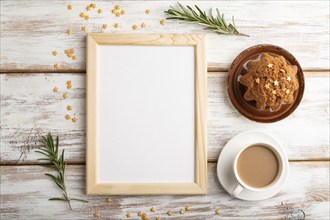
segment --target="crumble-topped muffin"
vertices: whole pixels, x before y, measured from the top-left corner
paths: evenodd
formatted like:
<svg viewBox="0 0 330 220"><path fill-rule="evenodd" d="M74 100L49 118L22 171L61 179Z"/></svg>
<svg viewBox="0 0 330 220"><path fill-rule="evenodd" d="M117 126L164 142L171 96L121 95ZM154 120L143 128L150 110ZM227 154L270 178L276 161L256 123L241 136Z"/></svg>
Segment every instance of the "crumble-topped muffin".
<svg viewBox="0 0 330 220"><path fill-rule="evenodd" d="M297 73L298 69L296 65L291 65L287 62L283 56L273 56L267 53L263 53L260 58L260 60L255 61L251 61L247 63L248 70L246 74L238 79L240 83L247 87L247 88L244 94L244 99L247 101L255 101L258 110L264 110L269 108L274 111L277 111L281 108L282 104L289 104L293 103L294 99L294 93L298 88L299 86L297 78Z"/></svg>

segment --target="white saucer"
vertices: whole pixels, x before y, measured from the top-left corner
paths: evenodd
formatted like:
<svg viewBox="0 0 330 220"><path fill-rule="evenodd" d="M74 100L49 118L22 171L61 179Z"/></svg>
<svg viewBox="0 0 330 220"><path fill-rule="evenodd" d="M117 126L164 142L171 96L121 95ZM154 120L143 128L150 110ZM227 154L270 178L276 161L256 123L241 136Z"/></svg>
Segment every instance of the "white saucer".
<svg viewBox="0 0 330 220"><path fill-rule="evenodd" d="M271 188L266 191L260 192L254 192L247 189L243 189L243 191L236 197L239 199L252 201L268 199L276 195L281 189L287 180L288 176L289 169L289 165L286 153L285 151L276 139L264 132L256 130L248 131L239 134L233 138L226 144L221 153L218 159L217 170L217 174L220 182L223 188L230 194L238 183L234 175L233 168L233 162L238 152L247 145L251 145L257 143L265 143L270 145L277 149L283 157L284 161L287 161L283 165L283 175Z"/></svg>

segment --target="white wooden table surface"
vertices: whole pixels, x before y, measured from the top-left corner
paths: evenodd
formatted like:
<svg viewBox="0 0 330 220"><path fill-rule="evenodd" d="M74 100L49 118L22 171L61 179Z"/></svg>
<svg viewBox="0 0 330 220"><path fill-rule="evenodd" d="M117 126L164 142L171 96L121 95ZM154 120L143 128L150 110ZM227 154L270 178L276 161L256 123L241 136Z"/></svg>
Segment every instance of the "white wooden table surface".
<svg viewBox="0 0 330 220"><path fill-rule="evenodd" d="M1 72L0 76L1 90L1 160L0 219L92 219L95 211L101 211L101 219L125 219L126 212L130 211L136 220L138 211L148 211L152 205L157 209L156 213L148 215L153 219L157 216L167 219L286 219L292 209L302 209L306 214L307 219L330 219L329 176L329 89L329 1L185 1L184 4L197 5L206 10L212 7L218 7L229 18L234 14L239 31L251 35L248 37L223 36L204 31L201 27L169 20L163 27L158 22L166 17L163 12L170 5L174 5L177 1L94 1L104 12L100 15L94 10L88 13L91 18L87 21L78 16L92 1L13 0L1 1ZM113 202L109 204L105 202L105 196L85 196L85 106L86 102L85 51L85 32L81 31L81 26L86 26L89 32L133 33L207 33L208 89L208 152L209 188L208 195L202 196L112 196ZM301 104L293 114L280 122L269 124L256 123L241 116L232 106L226 93L226 72L231 62L241 51L250 46L262 43L274 44L285 48L294 54L299 61L304 71L306 83L305 93ZM288 182L279 194L268 200L256 202L241 201L230 197L219 184L216 174L216 164L218 156L226 142L235 135L250 129L261 129L269 132L279 139L286 149L290 162L290 174ZM59 136L61 149L66 149L66 160L69 164L67 180L69 195L87 199L89 203L73 202L73 212L63 202L47 201L49 197L60 196L55 184L43 173L50 171L49 166L41 163L36 159L41 156L34 152L38 145L37 139L49 132ZM65 120L67 104L73 105L73 112L78 119L76 123ZM126 14L118 18L111 14L111 9L117 4L126 10ZM78 59L73 61L64 54L64 49L74 48ZM73 89L68 91L69 98L63 99L66 80L73 80ZM189 203L192 209L184 215L179 215L179 209ZM147 28L133 31L131 26L143 22L147 23ZM174 216L168 217L165 213L170 209L174 211ZM61 91L55 94L52 90L56 85ZM121 26L118 30L112 26L117 21ZM74 31L70 37L65 31L70 28ZM109 29L102 30L103 23L109 24ZM221 209L221 215L214 215L215 209ZM58 50L58 56L52 56L52 50ZM67 4L74 6L72 11L67 10ZM59 64L59 70L52 68L55 63ZM150 9L152 14L146 15L145 9Z"/></svg>

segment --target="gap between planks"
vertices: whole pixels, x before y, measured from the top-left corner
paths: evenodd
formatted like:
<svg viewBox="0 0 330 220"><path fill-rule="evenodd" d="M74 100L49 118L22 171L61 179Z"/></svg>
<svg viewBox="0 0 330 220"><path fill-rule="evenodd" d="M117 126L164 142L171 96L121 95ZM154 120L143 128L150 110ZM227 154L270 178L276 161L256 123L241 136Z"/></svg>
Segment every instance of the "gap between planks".
<svg viewBox="0 0 330 220"><path fill-rule="evenodd" d="M15 69L11 70L0 70L0 74L39 74L37 73L44 74L55 74L53 73L60 74L81 74L86 73L86 70L67 69L65 70L48 70L50 69L44 70L36 70L30 69L18 70ZM227 73L229 69L225 68L217 67L212 67L212 66L207 68L207 72L209 73L218 72L225 72ZM330 69L303 69L303 72L316 73L320 73L329 72L330 70Z"/></svg>

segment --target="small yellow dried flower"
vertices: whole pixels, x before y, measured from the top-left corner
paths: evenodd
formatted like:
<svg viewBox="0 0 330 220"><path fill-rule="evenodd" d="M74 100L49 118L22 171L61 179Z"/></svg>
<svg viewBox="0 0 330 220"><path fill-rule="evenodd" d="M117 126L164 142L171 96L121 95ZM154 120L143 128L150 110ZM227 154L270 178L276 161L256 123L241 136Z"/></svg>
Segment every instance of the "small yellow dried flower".
<svg viewBox="0 0 330 220"><path fill-rule="evenodd" d="M143 28L147 27L146 26L146 23L142 23L141 26Z"/></svg>
<svg viewBox="0 0 330 220"><path fill-rule="evenodd" d="M68 86L68 84L72 84L72 80L68 80L66 83Z"/></svg>
<svg viewBox="0 0 330 220"><path fill-rule="evenodd" d="M267 89L271 88L270 87L270 86L267 82L267 85L266 83L264 87Z"/></svg>
<svg viewBox="0 0 330 220"><path fill-rule="evenodd" d="M275 87L276 86L280 85L279 84L279 83L276 79L274 82Z"/></svg>
<svg viewBox="0 0 330 220"><path fill-rule="evenodd" d="M85 15L84 18L85 20L89 20L89 16L87 15Z"/></svg>
<svg viewBox="0 0 330 220"><path fill-rule="evenodd" d="M141 212L140 210L138 213L138 217L139 215L141 217L143 214L142 210Z"/></svg>
<svg viewBox="0 0 330 220"><path fill-rule="evenodd" d="M147 213L143 213L141 217L142 219L143 220L148 220L149 218Z"/></svg>
<svg viewBox="0 0 330 220"><path fill-rule="evenodd" d="M68 121L71 117L70 116L70 115L67 114L65 117Z"/></svg>
<svg viewBox="0 0 330 220"><path fill-rule="evenodd" d="M97 13L98 11L98 14L102 14L103 13L102 9L98 9Z"/></svg>
<svg viewBox="0 0 330 220"><path fill-rule="evenodd" d="M273 65L274 64L270 63L266 66L271 69L273 66Z"/></svg>
<svg viewBox="0 0 330 220"><path fill-rule="evenodd" d="M77 118L75 116L73 119L72 117L72 122L74 122L74 124L77 120Z"/></svg>
<svg viewBox="0 0 330 220"><path fill-rule="evenodd" d="M290 93L290 90L288 89L286 89L285 93L288 94Z"/></svg>
<svg viewBox="0 0 330 220"><path fill-rule="evenodd" d="M108 24L103 24L102 27L103 29L107 29L108 28Z"/></svg>
<svg viewBox="0 0 330 220"><path fill-rule="evenodd" d="M83 26L82 29L82 31L86 32L87 31L87 27L85 26Z"/></svg>
<svg viewBox="0 0 330 220"><path fill-rule="evenodd" d="M106 198L106 202L109 203L113 202L112 201L112 198Z"/></svg>
<svg viewBox="0 0 330 220"><path fill-rule="evenodd" d="M68 10L72 10L73 9L72 5L69 4L67 7Z"/></svg>
<svg viewBox="0 0 330 220"><path fill-rule="evenodd" d="M75 53L75 50L72 48L70 48L69 51L71 53Z"/></svg>
<svg viewBox="0 0 330 220"><path fill-rule="evenodd" d="M185 209L182 208L180 211L180 214L184 214L185 213Z"/></svg>
<svg viewBox="0 0 330 220"><path fill-rule="evenodd" d="M137 25L133 25L132 28L133 30L137 30L138 28L138 26Z"/></svg>
<svg viewBox="0 0 330 220"><path fill-rule="evenodd" d="M67 108L68 111L70 111L74 108L70 105L68 105Z"/></svg>
<svg viewBox="0 0 330 220"><path fill-rule="evenodd" d="M220 213L222 212L218 209L219 210L215 210L215 214L218 215L222 214Z"/></svg>
<svg viewBox="0 0 330 220"><path fill-rule="evenodd" d="M57 56L58 54L58 50L57 52L56 50L52 52L53 57L54 56Z"/></svg>
<svg viewBox="0 0 330 220"><path fill-rule="evenodd" d="M114 26L116 29L119 28L119 23L115 23Z"/></svg>
<svg viewBox="0 0 330 220"><path fill-rule="evenodd" d="M160 217L156 217L156 220L161 220L161 218Z"/></svg>
<svg viewBox="0 0 330 220"><path fill-rule="evenodd" d="M166 23L164 19L162 19L161 21L160 19L160 24L163 25L167 24Z"/></svg>
<svg viewBox="0 0 330 220"><path fill-rule="evenodd" d="M119 12L117 12L116 15L116 17L120 17L121 13Z"/></svg>
<svg viewBox="0 0 330 220"><path fill-rule="evenodd" d="M289 75L287 78L287 81L291 81L291 77Z"/></svg>
<svg viewBox="0 0 330 220"><path fill-rule="evenodd" d="M272 90L272 94L275 95L276 95L276 90Z"/></svg>
<svg viewBox="0 0 330 220"><path fill-rule="evenodd" d="M86 10L89 11L91 10L91 6L90 5L86 7Z"/></svg>
<svg viewBox="0 0 330 220"><path fill-rule="evenodd" d="M260 82L260 78L256 78L255 80L258 85Z"/></svg>
<svg viewBox="0 0 330 220"><path fill-rule="evenodd" d="M116 14L117 12L116 8L115 10L114 8L112 11L112 14Z"/></svg>
<svg viewBox="0 0 330 220"><path fill-rule="evenodd" d="M151 212L155 212L156 211L155 207L151 207L150 210Z"/></svg>
<svg viewBox="0 0 330 220"><path fill-rule="evenodd" d="M118 6L117 4L114 8L117 10L121 9L120 8L119 4Z"/></svg>
<svg viewBox="0 0 330 220"><path fill-rule="evenodd" d="M149 10L148 8L146 11L146 14L150 14L151 12L150 8Z"/></svg>
<svg viewBox="0 0 330 220"><path fill-rule="evenodd" d="M72 36L73 30L72 29L67 29L66 33L70 36L71 34Z"/></svg>
<svg viewBox="0 0 330 220"><path fill-rule="evenodd" d="M131 218L131 213L129 212L127 212L126 216L127 218Z"/></svg>
<svg viewBox="0 0 330 220"><path fill-rule="evenodd" d="M68 52L67 55L69 58L72 58L73 54L70 52Z"/></svg>
<svg viewBox="0 0 330 220"><path fill-rule="evenodd" d="M67 93L64 93L63 96L64 100L65 99L69 97Z"/></svg>
<svg viewBox="0 0 330 220"><path fill-rule="evenodd" d="M126 13L125 10L121 10L120 14L121 12L121 15L124 15Z"/></svg>
<svg viewBox="0 0 330 220"><path fill-rule="evenodd" d="M170 210L168 210L166 214L169 216L173 215L173 212Z"/></svg>
<svg viewBox="0 0 330 220"><path fill-rule="evenodd" d="M67 89L72 89L72 84L68 84L67 87Z"/></svg>
<svg viewBox="0 0 330 220"><path fill-rule="evenodd" d="M91 3L90 6L92 8L96 8L97 7L95 3Z"/></svg>
<svg viewBox="0 0 330 220"><path fill-rule="evenodd" d="M82 12L78 15L82 18L86 17L85 16L85 14L86 13Z"/></svg>
<svg viewBox="0 0 330 220"><path fill-rule="evenodd" d="M185 208L186 211L190 211L191 209L192 208L188 205L186 205Z"/></svg>
<svg viewBox="0 0 330 220"><path fill-rule="evenodd" d="M72 58L72 60L76 60L77 59L76 55L73 55Z"/></svg>
<svg viewBox="0 0 330 220"><path fill-rule="evenodd" d="M54 69L59 69L59 64L57 63L54 64Z"/></svg>
<svg viewBox="0 0 330 220"><path fill-rule="evenodd" d="M58 92L59 91L58 87L54 87L53 90L54 92Z"/></svg>
<svg viewBox="0 0 330 220"><path fill-rule="evenodd" d="M100 217L101 215L100 211L95 211L94 216L95 217Z"/></svg>

